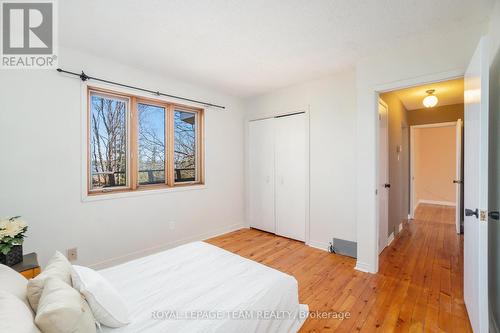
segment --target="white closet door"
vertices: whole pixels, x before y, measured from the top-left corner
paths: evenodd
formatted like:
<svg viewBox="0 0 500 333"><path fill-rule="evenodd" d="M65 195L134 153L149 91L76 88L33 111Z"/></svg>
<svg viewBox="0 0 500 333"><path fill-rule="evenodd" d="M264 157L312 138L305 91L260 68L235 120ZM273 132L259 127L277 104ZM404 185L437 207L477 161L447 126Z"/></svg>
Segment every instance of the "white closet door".
<svg viewBox="0 0 500 333"><path fill-rule="evenodd" d="M249 222L251 227L274 233L275 231L275 220L274 201L275 195L274 186L275 182L274 175L274 161L275 157L274 148L274 119L264 119L266 120L251 121L249 124Z"/></svg>
<svg viewBox="0 0 500 333"><path fill-rule="evenodd" d="M276 233L283 236L303 241L305 241L306 209L306 124L305 114L298 114L294 115L276 118L275 129L276 165Z"/></svg>

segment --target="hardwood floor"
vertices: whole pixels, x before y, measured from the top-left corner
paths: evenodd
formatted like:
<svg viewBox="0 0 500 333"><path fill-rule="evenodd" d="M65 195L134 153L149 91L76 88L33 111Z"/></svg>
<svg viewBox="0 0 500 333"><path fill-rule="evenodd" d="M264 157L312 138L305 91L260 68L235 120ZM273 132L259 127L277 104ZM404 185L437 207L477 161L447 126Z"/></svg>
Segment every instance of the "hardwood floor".
<svg viewBox="0 0 500 333"><path fill-rule="evenodd" d="M472 332L463 301L463 237L456 234L454 230L454 208L441 206L421 205L416 213L416 220L404 224L404 229L389 246L381 253L379 274L369 274L354 270L355 260L309 247L300 242L253 229L243 229L208 240L207 242L292 275L298 280L300 302L309 305L310 311L349 312L350 319L318 319L308 318L300 332L350 332L354 331L369 332L377 331L384 332Z"/></svg>

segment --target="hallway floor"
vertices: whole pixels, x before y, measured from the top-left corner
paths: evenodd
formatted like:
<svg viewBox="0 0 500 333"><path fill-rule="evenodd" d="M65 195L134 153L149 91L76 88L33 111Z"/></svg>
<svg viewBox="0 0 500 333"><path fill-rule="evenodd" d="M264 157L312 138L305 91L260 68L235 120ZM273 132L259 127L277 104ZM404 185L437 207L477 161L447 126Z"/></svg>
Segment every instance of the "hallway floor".
<svg viewBox="0 0 500 333"><path fill-rule="evenodd" d="M404 229L380 256L380 270L378 274L371 274L355 271L355 259L332 254L306 246L303 243L253 229L243 229L211 239L207 242L292 275L299 281L299 301L309 305L310 311L342 312L350 317L342 320L337 317L328 319L308 318L300 332L372 332L376 331L385 332L472 332L463 301L463 237L456 234L454 228L454 208L421 204L416 213L416 219L404 225Z"/></svg>

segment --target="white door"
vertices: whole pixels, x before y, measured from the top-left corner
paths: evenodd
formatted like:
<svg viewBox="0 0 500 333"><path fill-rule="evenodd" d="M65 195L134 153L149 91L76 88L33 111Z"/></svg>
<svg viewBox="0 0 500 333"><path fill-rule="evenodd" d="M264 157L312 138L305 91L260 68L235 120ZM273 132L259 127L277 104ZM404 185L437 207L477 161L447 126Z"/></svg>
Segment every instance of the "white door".
<svg viewBox="0 0 500 333"><path fill-rule="evenodd" d="M455 219L456 229L456 233L460 234L461 217L462 209L461 203L462 185L462 120L458 119L456 123L456 173L454 182L455 186L456 197L455 201L456 205Z"/></svg>
<svg viewBox="0 0 500 333"><path fill-rule="evenodd" d="M274 149L274 119L270 119L251 121L249 124L249 213L249 226L269 232L275 232L275 222L274 199L275 195L274 186L274 160L275 156Z"/></svg>
<svg viewBox="0 0 500 333"><path fill-rule="evenodd" d="M489 159L488 157L489 171L488 205L489 215L488 229L489 237L489 278L491 295L490 304L490 323L500 324L500 309L499 304L500 298L497 296L499 292L498 285L500 278L500 216L499 212L500 208L500 93L500 54L500 49L496 53L492 58L492 63L490 67L490 103L489 107L490 111L489 118Z"/></svg>
<svg viewBox="0 0 500 333"><path fill-rule="evenodd" d="M464 204L465 208L464 229L464 297L467 310L474 332L488 332L489 328L488 291L488 266L487 219L482 212L487 212L488 174L488 119L489 85L489 61L487 41L483 36L473 56L465 74L464 91L465 108L464 113L464 155Z"/></svg>
<svg viewBox="0 0 500 333"><path fill-rule="evenodd" d="M276 233L279 235L303 241L305 241L306 215L306 165L307 161L306 154L306 118L304 113L275 118L275 131L276 181Z"/></svg>
<svg viewBox="0 0 500 333"><path fill-rule="evenodd" d="M377 191L379 200L379 252L380 254L387 245L388 235L388 202L390 183L389 185L388 150L388 107L381 99L379 102L379 182Z"/></svg>

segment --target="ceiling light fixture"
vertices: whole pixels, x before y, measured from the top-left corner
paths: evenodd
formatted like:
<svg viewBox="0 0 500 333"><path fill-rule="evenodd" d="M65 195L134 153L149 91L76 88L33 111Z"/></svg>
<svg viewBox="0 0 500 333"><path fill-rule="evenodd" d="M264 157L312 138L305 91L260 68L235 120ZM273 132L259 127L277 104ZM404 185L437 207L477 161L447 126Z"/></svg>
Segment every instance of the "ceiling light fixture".
<svg viewBox="0 0 500 333"><path fill-rule="evenodd" d="M427 108L431 108L437 105L438 102L438 98L434 95L433 95L435 91L434 89L430 89L432 90L428 90L425 92L429 95L423 99L423 105Z"/></svg>

